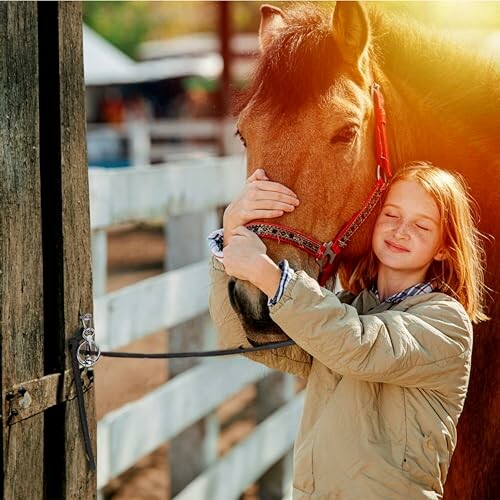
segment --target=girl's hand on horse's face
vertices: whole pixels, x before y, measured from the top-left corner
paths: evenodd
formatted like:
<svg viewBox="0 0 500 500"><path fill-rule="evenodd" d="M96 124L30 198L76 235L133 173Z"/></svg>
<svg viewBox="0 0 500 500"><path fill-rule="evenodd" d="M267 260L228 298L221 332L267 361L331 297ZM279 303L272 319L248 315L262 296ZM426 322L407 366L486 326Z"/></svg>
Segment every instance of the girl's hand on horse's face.
<svg viewBox="0 0 500 500"><path fill-rule="evenodd" d="M234 200L230 204L226 209L223 216L224 238L225 245L232 235L233 230L237 227L242 226L253 220L273 218L281 216L286 212L292 212L299 203L298 199L294 192L282 184L270 181L266 175L263 169L258 169L249 177L243 190L239 196Z"/></svg>
<svg viewBox="0 0 500 500"><path fill-rule="evenodd" d="M267 248L260 238L254 233L242 226L234 228L232 236L229 242L224 249L224 266L227 274L239 279L249 281L256 267L256 263L263 255L267 256Z"/></svg>
<svg viewBox="0 0 500 500"><path fill-rule="evenodd" d="M224 266L227 274L241 280L249 281L260 289L269 296L274 296L281 277L281 272L279 268L267 255L267 249L265 245L259 237L244 227L241 226L234 229L233 235L230 241L224 249Z"/></svg>

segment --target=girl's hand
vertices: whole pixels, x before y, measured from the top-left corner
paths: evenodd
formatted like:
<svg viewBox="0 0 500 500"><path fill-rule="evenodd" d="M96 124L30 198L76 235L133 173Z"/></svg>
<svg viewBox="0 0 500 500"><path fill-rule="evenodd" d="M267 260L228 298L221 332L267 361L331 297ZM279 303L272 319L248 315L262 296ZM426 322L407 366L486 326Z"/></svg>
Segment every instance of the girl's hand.
<svg viewBox="0 0 500 500"><path fill-rule="evenodd" d="M235 228L242 226L255 219L265 219L278 217L282 216L285 212L292 212L299 203L298 199L294 192L282 184L270 181L266 175L263 169L258 169L247 179L245 187L239 196L229 204L224 213L223 219L224 237L224 247L228 244L233 234Z"/></svg>
<svg viewBox="0 0 500 500"><path fill-rule="evenodd" d="M227 274L241 280L249 281L264 292L269 297L274 297L281 278L281 271L277 265L267 256L267 248L260 238L254 233L242 226L233 229L233 235L230 241L224 249L224 266Z"/></svg>

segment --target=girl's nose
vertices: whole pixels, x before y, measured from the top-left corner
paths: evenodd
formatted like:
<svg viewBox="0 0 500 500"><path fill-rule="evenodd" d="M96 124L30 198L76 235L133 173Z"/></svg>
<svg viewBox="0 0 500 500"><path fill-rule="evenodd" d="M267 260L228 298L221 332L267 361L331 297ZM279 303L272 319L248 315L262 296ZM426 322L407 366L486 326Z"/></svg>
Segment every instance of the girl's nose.
<svg viewBox="0 0 500 500"><path fill-rule="evenodd" d="M401 222L401 223L397 225L394 231L395 236L399 238L407 238L409 235L409 229L407 223L403 222Z"/></svg>

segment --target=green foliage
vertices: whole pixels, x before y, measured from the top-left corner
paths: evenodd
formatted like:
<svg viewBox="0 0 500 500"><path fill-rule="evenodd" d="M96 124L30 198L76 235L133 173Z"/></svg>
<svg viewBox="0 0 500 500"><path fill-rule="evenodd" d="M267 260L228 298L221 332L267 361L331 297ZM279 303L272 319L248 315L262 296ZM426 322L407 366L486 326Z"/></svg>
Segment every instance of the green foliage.
<svg viewBox="0 0 500 500"><path fill-rule="evenodd" d="M189 33L217 31L218 25L218 2L166 1L83 1L84 22L128 55L134 58L138 46L141 42L156 39L163 39ZM500 25L500 2L475 2L471 1L453 2L404 2L369 2L384 10L398 11L416 20L437 28L463 28L498 29ZM265 2L247 1L231 1L230 6L234 32L257 32L260 20L260 5ZM269 1L274 5L284 8L291 2L277 1ZM334 2L318 2L333 7Z"/></svg>
<svg viewBox="0 0 500 500"><path fill-rule="evenodd" d="M87 1L83 3L83 16L84 22L118 48L130 56L134 58L136 48L147 36L155 22L151 17L148 7L148 2L120 1L106 2L108 1Z"/></svg>

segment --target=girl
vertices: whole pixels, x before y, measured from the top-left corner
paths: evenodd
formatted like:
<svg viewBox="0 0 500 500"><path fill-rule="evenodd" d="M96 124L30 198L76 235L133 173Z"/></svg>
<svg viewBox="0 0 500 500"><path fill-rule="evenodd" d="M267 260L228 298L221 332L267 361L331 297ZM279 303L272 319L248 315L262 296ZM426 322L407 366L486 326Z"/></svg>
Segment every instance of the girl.
<svg viewBox="0 0 500 500"><path fill-rule="evenodd" d="M370 253L360 261L350 279L350 293L335 294L321 286L303 271L293 271L282 261L279 266L266 255L266 246L256 235L243 227L248 218L271 218L293 210L298 205L295 194L283 186L269 182L261 170L251 176L242 195L229 206L224 215L224 233L212 238L214 245L224 243L223 253L212 259L210 311L220 335L229 339L231 344L248 346L243 330L227 299L227 282L230 276L249 281L269 296L270 317L298 346L251 354L252 358L269 366L307 377L306 398L299 432L294 449L294 499L441 498L452 454L456 444L456 428L464 403L469 378L472 343L472 323L487 319L483 309L483 254L465 185L458 176L427 163L414 163L399 171L391 182L375 224Z"/></svg>

